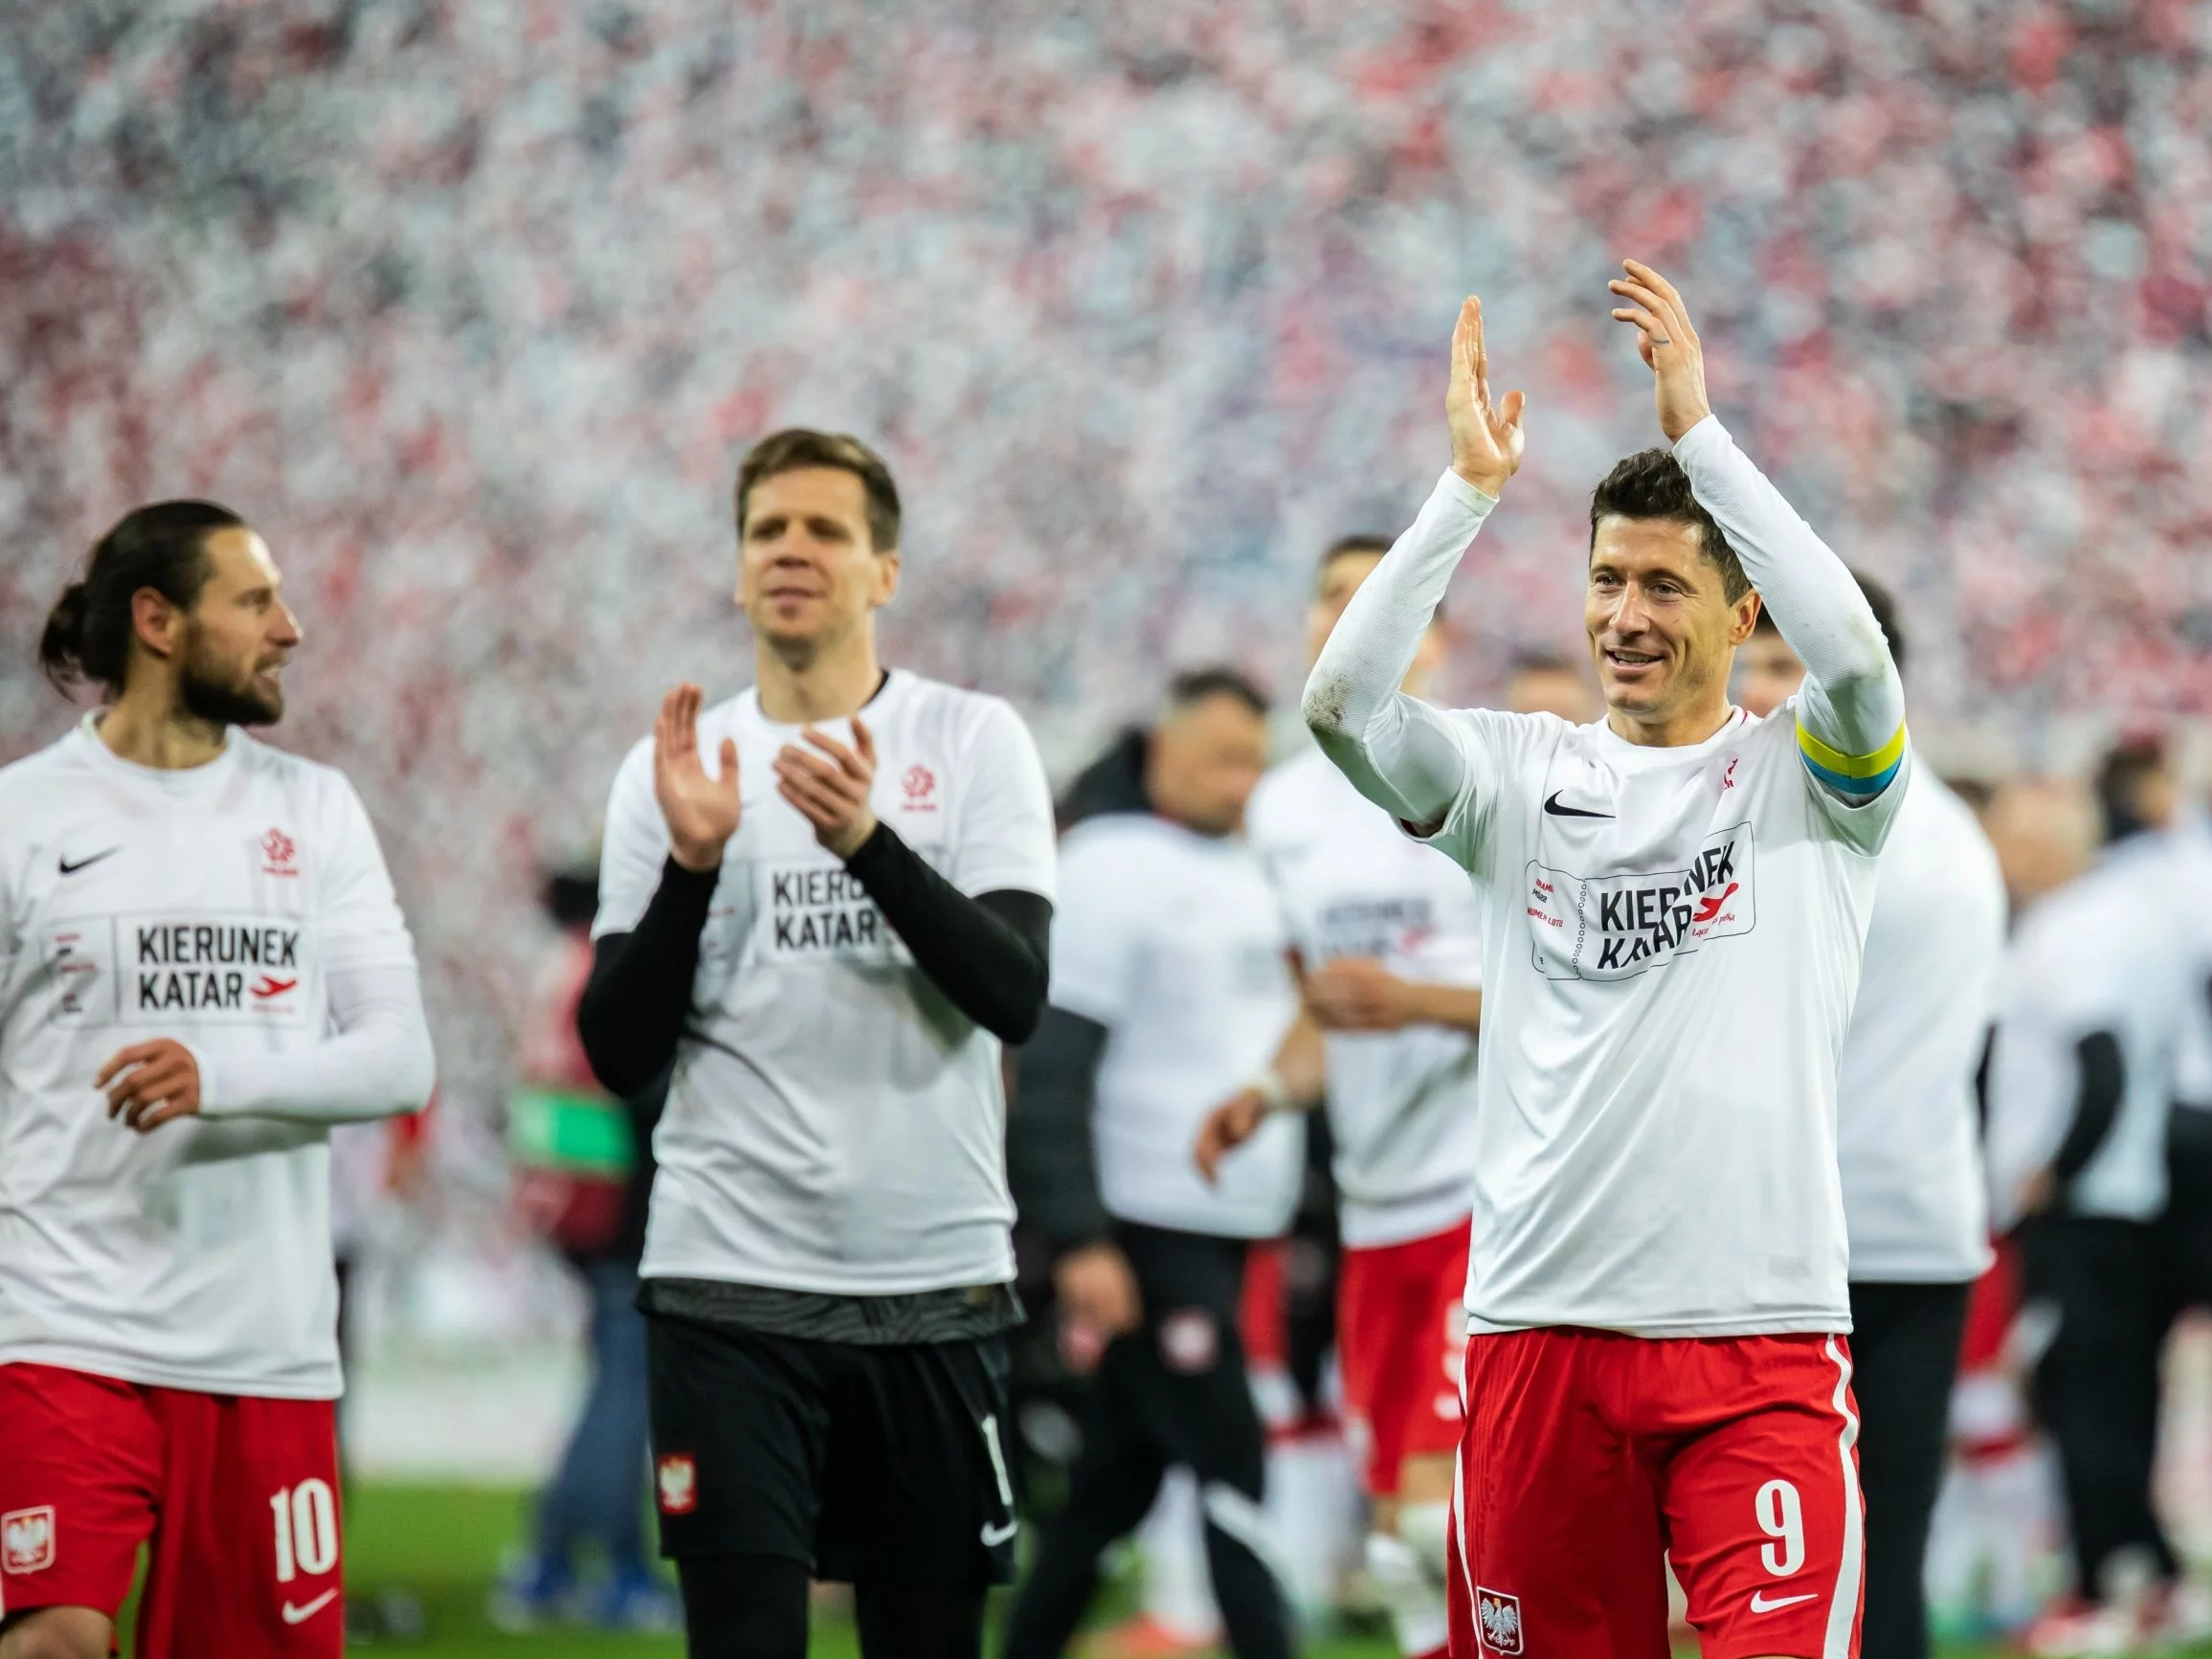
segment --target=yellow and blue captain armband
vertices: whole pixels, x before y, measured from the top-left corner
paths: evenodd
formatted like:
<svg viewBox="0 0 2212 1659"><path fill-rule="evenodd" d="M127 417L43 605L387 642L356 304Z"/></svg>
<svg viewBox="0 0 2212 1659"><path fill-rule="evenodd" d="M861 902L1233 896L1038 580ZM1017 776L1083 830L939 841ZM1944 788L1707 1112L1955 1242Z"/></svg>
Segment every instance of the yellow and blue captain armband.
<svg viewBox="0 0 2212 1659"><path fill-rule="evenodd" d="M1901 766L1907 741L1906 728L1902 722L1893 737L1878 751L1868 755L1848 755L1825 744L1799 721L1796 727L1801 760L1816 778L1839 793L1865 797L1875 796L1888 787Z"/></svg>

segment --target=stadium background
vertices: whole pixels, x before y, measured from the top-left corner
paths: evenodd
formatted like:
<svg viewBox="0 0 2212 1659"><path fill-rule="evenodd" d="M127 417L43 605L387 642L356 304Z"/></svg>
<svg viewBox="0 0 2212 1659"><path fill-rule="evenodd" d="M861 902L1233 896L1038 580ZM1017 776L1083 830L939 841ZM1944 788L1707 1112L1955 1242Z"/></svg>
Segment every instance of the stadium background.
<svg viewBox="0 0 2212 1659"><path fill-rule="evenodd" d="M31 668L36 624L75 558L128 504L162 494L211 494L248 513L276 548L307 630L282 741L346 767L375 814L422 951L445 1087L431 1184L386 1225L391 1266L372 1345L400 1379L362 1412L398 1422L406 1390L560 1328L560 1282L505 1227L494 1120L543 924L538 871L588 853L614 763L679 675L726 692L744 676L726 491L747 442L792 421L855 430L886 450L908 496L907 590L887 620L892 660L1014 697L1062 775L1175 666L1226 656L1294 686L1297 604L1315 549L1343 529L1397 526L1441 462L1441 347L1461 293L1484 294L1504 380L1533 393L1530 465L1455 592L1461 695L1495 690L1512 647L1574 644L1586 489L1615 455L1652 440L1646 376L1604 320L1603 279L1624 251L1657 261L1693 297L1725 417L1834 543L1906 596L1914 642L1914 731L1952 768L2071 767L2112 731L2170 720L2189 745L2212 696L2212 11L2178 0L1943 0L1820 6L1728 0L1329 5L1311 0L919 6L388 0L278 5L84 3L0 7L0 758L47 742L70 717ZM559 1398L562 1375L511 1360L476 1373ZM394 1443L390 1468L435 1468L449 1447Z"/></svg>

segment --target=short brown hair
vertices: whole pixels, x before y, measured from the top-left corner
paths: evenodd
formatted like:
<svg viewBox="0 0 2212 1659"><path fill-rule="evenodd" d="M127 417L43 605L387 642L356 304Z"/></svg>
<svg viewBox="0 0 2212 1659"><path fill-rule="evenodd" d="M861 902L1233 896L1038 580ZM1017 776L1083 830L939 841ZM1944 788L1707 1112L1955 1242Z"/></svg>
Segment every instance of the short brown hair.
<svg viewBox="0 0 2212 1659"><path fill-rule="evenodd" d="M1719 525L1694 497L1687 473L1669 451L1651 447L1621 460L1594 490L1590 510L1592 550L1600 520L1613 515L1635 521L1671 520L1688 524L1699 529L1701 555L1721 574L1725 597L1732 605L1751 590L1751 584Z"/></svg>
<svg viewBox="0 0 2212 1659"><path fill-rule="evenodd" d="M863 486L867 525L874 551L894 551L899 544L902 509L896 485L887 464L875 451L854 436L793 427L776 432L754 445L741 463L734 493L736 526L741 540L745 534L751 490L767 479L797 470L824 467L855 474Z"/></svg>
<svg viewBox="0 0 2212 1659"><path fill-rule="evenodd" d="M1338 558L1356 554L1385 556L1394 545L1394 538L1375 532L1362 532L1342 536L1327 548L1318 561L1318 569L1325 570Z"/></svg>

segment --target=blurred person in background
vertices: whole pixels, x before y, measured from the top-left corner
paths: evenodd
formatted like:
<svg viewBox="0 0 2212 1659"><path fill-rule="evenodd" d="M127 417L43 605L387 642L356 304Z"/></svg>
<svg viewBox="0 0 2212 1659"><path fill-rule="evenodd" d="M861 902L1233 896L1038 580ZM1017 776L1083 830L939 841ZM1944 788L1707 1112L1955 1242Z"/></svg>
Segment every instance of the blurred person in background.
<svg viewBox="0 0 2212 1659"><path fill-rule="evenodd" d="M520 1042L521 1086L509 1104L508 1139L516 1172L518 1207L532 1229L558 1249L577 1275L587 1299L588 1391L552 1479L538 1496L532 1546L503 1575L490 1604L495 1625L516 1633L577 1616L601 1628L660 1630L680 1627L680 1606L650 1565L644 1535L649 1431L645 1328L636 1305L653 1174L650 1141L669 1086L665 1070L626 1105L598 1085L577 1033L576 1014L593 962L590 932L598 899L595 870L553 874L545 885L545 906L558 931L540 968ZM586 1594L579 1583L579 1548L597 1549L604 1577Z"/></svg>
<svg viewBox="0 0 2212 1659"><path fill-rule="evenodd" d="M1988 1152L1994 1223L2021 1239L2024 1317L2050 1333L2034 1368L2033 1401L2058 1449L2072 1539L2074 1597L2038 1620L2025 1638L2032 1652L2053 1655L2122 1651L2137 1644L2187 1640L2208 1626L2202 1595L2182 1582L2180 1563L2155 1510L2152 1491L2163 1340L2172 1316L2157 1222L2166 1206L2168 1130L2187 963L2167 850L2157 838L2155 779L2121 750L2107 757L2098 780L2104 847L2091 866L2033 901L2015 930L1989 1083ZM2032 883L2064 869L2069 849L2050 831L2023 847Z"/></svg>
<svg viewBox="0 0 2212 1659"><path fill-rule="evenodd" d="M1516 654L1508 677L1504 706L1516 714L1553 714L1572 725L1586 725L1599 718L1604 708L1587 662L1552 651L1529 650Z"/></svg>
<svg viewBox="0 0 2212 1659"><path fill-rule="evenodd" d="M882 665L875 616L901 585L901 502L888 466L858 438L793 428L764 438L743 460L734 493L741 609L752 627L754 686L704 712L698 686L679 685L617 773L608 809L592 965L577 1024L594 1073L617 1094L636 1094L673 1063L641 1268L661 1551L677 1562L694 1659L800 1659L808 1647L809 1576L852 1582L862 1651L957 1659L980 1652L987 1586L1010 1579L1017 1526L1010 1467L1005 1332L1017 1321L1000 1043L1026 1040L1044 1007L1055 859L1050 792L1030 733L1007 703Z"/></svg>
<svg viewBox="0 0 2212 1659"><path fill-rule="evenodd" d="M2006 891L1996 855L1971 810L1925 767L1910 778L1880 864L1859 986L1840 1061L1837 1150L1849 1247L1852 1389L1862 1413L1857 1454L1867 1515L1862 1649L1868 1659L1924 1659L1930 1648L1924 1569L1930 1520L1942 1479L1951 1397L1971 1290L1992 1260L1975 1086L1995 1016L2005 944ZM1781 708L1801 689L1804 667L1765 611L1736 656L1736 701L1762 719ZM1894 599L1877 581L1853 572L1902 673L1907 651Z"/></svg>
<svg viewBox="0 0 2212 1659"><path fill-rule="evenodd" d="M1302 971L1302 1003L1266 1077L1242 1088L1207 1117L1195 1151L1209 1180L1274 1111L1328 1106L1343 1246L1337 1329L1345 1404L1373 1512L1366 1561L1408 1659L1441 1654L1446 1646L1446 1560L1454 1460L1463 1419L1459 1392L1473 1156L1475 1043L1481 1017L1479 911L1466 875L1437 852L1409 840L1315 748L1266 775L1248 807L1249 837L1277 888ZM1340 540L1322 556L1306 625L1309 667L1352 595L1390 549L1387 537ZM1443 663L1446 632L1440 613L1424 636L1403 687L1419 696ZM1515 671L1524 691L1541 690L1523 671L1565 683L1564 666L1533 668L1524 661Z"/></svg>
<svg viewBox="0 0 2212 1659"><path fill-rule="evenodd" d="M2022 1244L2015 1231L1996 1238L1996 1260L1972 1291L1952 1403L1952 1465L1931 1526L1929 1583L1933 1619L1945 1633L1964 1640L2016 1635L2034 1622L2065 1539L2064 1507L2053 1459L2032 1418L2032 1373L2048 1323L2022 1317ZM2099 838L2096 808L2089 790L2076 783L2030 775L1982 787L1978 817L1997 857L2014 930L2044 897L2072 882L2089 866ZM1979 1079L1985 1132L1990 1109L1990 1055Z"/></svg>
<svg viewBox="0 0 2212 1659"><path fill-rule="evenodd" d="M2168 1144L2170 1198L2161 1225L2171 1301L2177 1312L2189 1307L2212 1307L2212 837L2200 812L2184 814L2178 802L2169 811L2174 825L2167 831L2179 912L2184 926L2185 969L2182 1026L2176 1052L2175 1101ZM2161 787L2172 790L2170 773Z"/></svg>
<svg viewBox="0 0 2212 1659"><path fill-rule="evenodd" d="M140 506L103 535L48 617L37 656L57 687L95 683L103 704L56 743L0 773L0 1654L7 1659L105 1659L144 1548L150 1552L134 1648L151 1659L334 1659L344 1648L335 1401L341 1391L328 1143L331 1125L420 1110L433 1091L435 1065L412 942L365 807L343 774L247 736L283 716L283 672L302 639L268 546L234 512L201 501Z"/></svg>
<svg viewBox="0 0 2212 1659"><path fill-rule="evenodd" d="M1240 837L1245 805L1264 768L1266 701L1246 678L1227 669L1179 675L1144 750L1148 812L1097 816L1071 831L1061 850L1061 910L1052 927L1052 1000L1036 1038L1023 1051L1009 1160L1025 1173L1032 1212L1059 1251L1058 1286L1066 1316L1107 1339L1083 1416L1083 1440L1063 1510L1050 1521L1007 1626L1006 1659L1049 1659L1064 1650L1098 1586L1101 1556L1145 1518L1171 1465L1188 1468L1197 1481L1213 1590L1238 1659L1277 1659L1292 1650L1288 1614L1262 1513L1265 1446L1237 1323L1249 1244L1283 1234L1300 1194L1304 1135L1295 1118L1270 1122L1213 1183L1201 1178L1190 1152L1208 1110L1247 1080L1262 1075L1297 1004L1281 912L1262 864Z"/></svg>

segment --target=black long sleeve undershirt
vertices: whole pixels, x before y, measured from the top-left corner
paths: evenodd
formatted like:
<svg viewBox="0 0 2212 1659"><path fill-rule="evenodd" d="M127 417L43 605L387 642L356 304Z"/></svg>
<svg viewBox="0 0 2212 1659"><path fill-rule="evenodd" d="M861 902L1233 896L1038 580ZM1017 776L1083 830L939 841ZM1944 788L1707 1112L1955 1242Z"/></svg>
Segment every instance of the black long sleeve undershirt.
<svg viewBox="0 0 2212 1659"><path fill-rule="evenodd" d="M1018 1083L1008 1120L1006 1147L1010 1188L1023 1222L1035 1225L1059 1252L1106 1237L1110 1222L1101 1196L1092 1131L1096 1075L1110 1034L1104 1025L1058 1007L1047 1007L1034 1038L1018 1053Z"/></svg>
<svg viewBox="0 0 2212 1659"><path fill-rule="evenodd" d="M1012 1045L1026 1042L1036 1029L1047 1002L1051 903L1040 895L1018 889L1000 889L971 897L945 877L882 822L846 863L930 981L970 1019Z"/></svg>
<svg viewBox="0 0 2212 1659"><path fill-rule="evenodd" d="M2084 1170L2104 1144L2117 1119L2125 1090L2125 1065L2118 1042L2112 1032L2096 1031L2081 1039L2077 1044L2078 1092L2073 1119L2052 1163L2052 1174L2063 1184L2070 1181Z"/></svg>
<svg viewBox="0 0 2212 1659"><path fill-rule="evenodd" d="M1040 895L1012 888L970 897L945 879L885 825L880 826L846 863L933 984L969 1019L1010 1043L1026 1041L1043 1011L1048 980L1050 903ZM686 871L671 858L635 930L600 937L578 1014L578 1034L594 1071L608 1087L626 1096L643 1087L673 1060L689 1010L703 930L720 871Z"/></svg>
<svg viewBox="0 0 2212 1659"><path fill-rule="evenodd" d="M609 1089L627 1098L642 1091L673 1060L689 1008L704 926L720 871L690 872L670 857L664 861L660 880L634 930L604 935L595 942L592 967L576 1012L578 1034L592 1070Z"/></svg>

